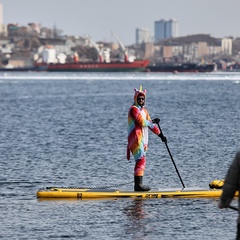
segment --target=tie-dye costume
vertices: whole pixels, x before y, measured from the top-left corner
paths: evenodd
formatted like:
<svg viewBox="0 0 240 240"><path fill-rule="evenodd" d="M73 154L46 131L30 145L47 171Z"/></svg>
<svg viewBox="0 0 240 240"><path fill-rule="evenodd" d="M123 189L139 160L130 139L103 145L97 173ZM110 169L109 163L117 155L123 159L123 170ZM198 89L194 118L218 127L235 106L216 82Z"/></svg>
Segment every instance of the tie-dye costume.
<svg viewBox="0 0 240 240"><path fill-rule="evenodd" d="M146 90L142 91L140 87L140 90L134 88L135 92L134 99L134 104L130 108L128 114L128 138L127 155L127 159L130 160L130 151L134 157L136 164L134 170L134 176L143 176L146 164L146 155L148 144L148 128L154 133L158 135L160 131L157 125L152 123L150 116L148 112L144 106L142 107L138 104L137 99L139 95L144 96L146 101Z"/></svg>

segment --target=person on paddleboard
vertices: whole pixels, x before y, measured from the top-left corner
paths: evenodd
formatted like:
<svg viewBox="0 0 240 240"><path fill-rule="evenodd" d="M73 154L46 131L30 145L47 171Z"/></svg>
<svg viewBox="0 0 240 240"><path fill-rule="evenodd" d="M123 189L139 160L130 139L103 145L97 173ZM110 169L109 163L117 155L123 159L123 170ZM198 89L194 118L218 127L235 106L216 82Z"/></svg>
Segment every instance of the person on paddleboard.
<svg viewBox="0 0 240 240"><path fill-rule="evenodd" d="M157 118L151 120L149 113L145 107L146 97L146 90L142 91L142 86L140 86L140 89L134 89L135 92L133 105L130 108L128 114L128 136L127 155L127 159L130 160L130 152L134 156L135 162L136 160L134 171L134 184L135 182L134 189L136 191L149 191L151 187L143 186L142 182L146 165L146 155L148 144L148 128L154 133L160 137L163 142L167 142L167 139L160 130L157 125L161 119Z"/></svg>
<svg viewBox="0 0 240 240"><path fill-rule="evenodd" d="M240 150L236 155L231 165L230 166L226 175L223 187L222 195L221 196L218 205L219 208L226 208L230 207L230 204L235 195L236 191L240 192ZM237 235L236 239L240 239L240 214L238 217L237 231ZM240 207L240 193L238 196L238 203Z"/></svg>

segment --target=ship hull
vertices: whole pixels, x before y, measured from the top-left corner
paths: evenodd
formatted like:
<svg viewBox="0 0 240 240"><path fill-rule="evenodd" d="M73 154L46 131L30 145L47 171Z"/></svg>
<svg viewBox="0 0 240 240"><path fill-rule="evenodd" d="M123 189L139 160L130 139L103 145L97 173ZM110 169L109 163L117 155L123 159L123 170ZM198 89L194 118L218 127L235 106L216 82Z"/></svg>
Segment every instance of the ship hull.
<svg viewBox="0 0 240 240"><path fill-rule="evenodd" d="M151 66L151 65L147 67L147 70L150 72L166 72L177 73L186 72L190 73L207 72L212 72L214 69L214 64L199 65L192 63L188 63L184 64L180 64L178 65L170 64L162 64Z"/></svg>
<svg viewBox="0 0 240 240"><path fill-rule="evenodd" d="M100 63L87 62L85 63L75 63L55 64L50 64L48 65L46 70L50 72L142 72L146 71L146 67L148 66L149 62L148 60L142 60L144 61L124 62L120 62Z"/></svg>

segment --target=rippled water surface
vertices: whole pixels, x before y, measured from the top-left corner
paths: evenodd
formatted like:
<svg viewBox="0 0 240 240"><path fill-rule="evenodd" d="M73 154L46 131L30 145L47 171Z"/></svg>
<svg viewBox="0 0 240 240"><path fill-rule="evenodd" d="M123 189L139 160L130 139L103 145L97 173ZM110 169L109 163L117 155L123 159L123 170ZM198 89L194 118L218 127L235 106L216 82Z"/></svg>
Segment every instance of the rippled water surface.
<svg viewBox="0 0 240 240"><path fill-rule="evenodd" d="M168 140L168 145L183 181L186 187L200 187L207 188L211 180L224 178L228 167L239 147L240 137L240 110L239 106L240 92L240 74L226 74L222 73L202 74L150 74L146 73L126 74L60 74L38 73L1 73L0 78L0 170L0 239L7 239L167 239L234 239L236 226L237 213L232 210L218 210L217 199L135 199L69 200L38 200L35 194L39 188L52 186L73 187L117 186L126 183L122 188L132 190L134 160L126 161L127 127L127 111L133 101L134 88L138 88L141 83L147 90L147 108L152 118L157 117L161 119L161 127ZM174 188L182 186L164 144L154 135L149 132L149 148L144 183L154 188ZM232 205L238 206L235 199Z"/></svg>

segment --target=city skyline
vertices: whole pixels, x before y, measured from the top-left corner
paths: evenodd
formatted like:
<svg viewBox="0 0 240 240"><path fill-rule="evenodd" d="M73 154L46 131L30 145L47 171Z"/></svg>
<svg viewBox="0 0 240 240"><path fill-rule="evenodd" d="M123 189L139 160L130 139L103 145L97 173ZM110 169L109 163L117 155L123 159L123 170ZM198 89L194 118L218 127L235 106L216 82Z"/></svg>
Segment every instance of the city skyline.
<svg viewBox="0 0 240 240"><path fill-rule="evenodd" d="M3 6L3 24L14 23L21 25L26 25L30 22L39 23L44 27L53 28L54 24L57 28L62 30L64 35L83 36L89 36L95 41L116 41L110 32L114 31L125 45L135 44L135 33L137 28L149 29L154 36L154 22L163 19L169 20L173 18L177 19L179 26L179 36L185 36L195 34L209 34L214 37L240 37L240 28L237 26L240 21L240 16L238 12L240 8L240 0L231 0L227 2L223 0L171 0L167 1L159 0L151 0L147 1L139 0L132 0L130 1L124 0L116 2L109 0L93 1L73 0L69 1L63 0L53 0L49 1L45 0L37 1L39 0L0 0L0 2Z"/></svg>

